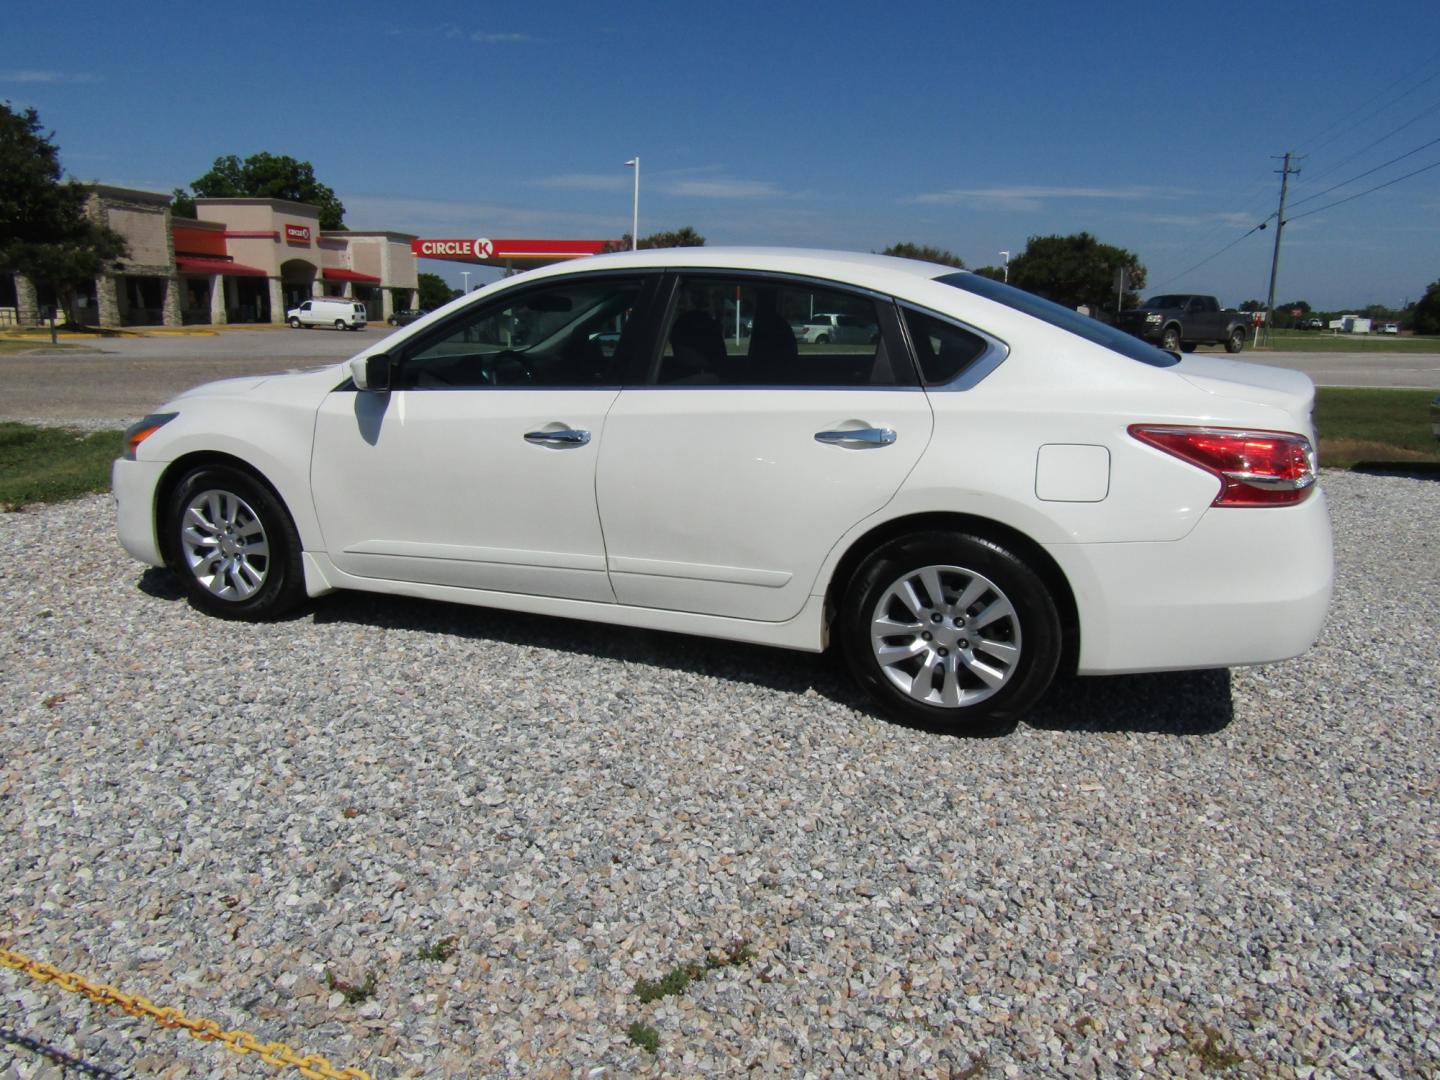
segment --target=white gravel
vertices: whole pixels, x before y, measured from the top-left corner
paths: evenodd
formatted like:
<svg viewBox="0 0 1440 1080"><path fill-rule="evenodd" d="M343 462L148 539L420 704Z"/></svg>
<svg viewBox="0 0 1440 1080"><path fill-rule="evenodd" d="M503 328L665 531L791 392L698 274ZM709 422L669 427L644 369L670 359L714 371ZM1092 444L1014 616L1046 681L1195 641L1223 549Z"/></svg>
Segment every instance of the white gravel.
<svg viewBox="0 0 1440 1080"><path fill-rule="evenodd" d="M0 517L0 828L0 944L375 1076L729 1076L1064 1077L1097 1075L1434 1076L1440 1070L1436 682L1440 661L1440 483L1326 473L1337 537L1338 591L1322 641L1302 659L1261 669L1078 681L1061 687L1011 738L975 742L912 731L877 719L821 657L357 594L328 598L294 620L255 628L203 618L118 549L108 497ZM267 1067L0 970L0 1078L273 1076ZM641 1004L633 985L741 942L755 953L656 1003ZM326 980L362 983L374 973L374 998L351 1005ZM638 1020L659 1034L654 1057L626 1038ZM440 962L416 954L453 936L455 954Z"/></svg>

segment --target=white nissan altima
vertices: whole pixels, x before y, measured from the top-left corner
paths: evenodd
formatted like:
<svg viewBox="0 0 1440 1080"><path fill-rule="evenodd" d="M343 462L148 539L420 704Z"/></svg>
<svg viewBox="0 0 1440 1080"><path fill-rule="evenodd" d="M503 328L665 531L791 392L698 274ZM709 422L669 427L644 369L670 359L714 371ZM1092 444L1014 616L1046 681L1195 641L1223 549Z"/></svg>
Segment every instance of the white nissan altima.
<svg viewBox="0 0 1440 1080"><path fill-rule="evenodd" d="M873 255L801 250L690 248L596 256L511 277L449 304L335 368L223 381L188 391L131 428L113 474L121 542L137 560L174 569L197 608L224 617L258 621L333 589L371 590L817 651L833 645L858 681L891 715L960 733L1004 730L1036 702L1060 669L1085 675L1255 664L1296 656L1314 641L1326 612L1333 577L1329 520L1316 480L1311 381L1301 374L1211 357L1174 355L1022 291L951 267ZM852 344L798 342L792 328L821 311L879 327L873 340Z"/></svg>

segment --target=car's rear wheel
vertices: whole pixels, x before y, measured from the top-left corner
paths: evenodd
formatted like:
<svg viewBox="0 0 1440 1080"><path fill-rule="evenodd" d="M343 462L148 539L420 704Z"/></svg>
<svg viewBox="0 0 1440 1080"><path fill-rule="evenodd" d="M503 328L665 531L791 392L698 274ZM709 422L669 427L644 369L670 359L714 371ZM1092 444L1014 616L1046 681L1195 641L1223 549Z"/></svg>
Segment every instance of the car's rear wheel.
<svg viewBox="0 0 1440 1080"><path fill-rule="evenodd" d="M1225 345L1227 352L1232 353L1239 353L1244 347L1246 340L1246 336L1245 331L1241 328L1236 328L1231 333L1227 339Z"/></svg>
<svg viewBox="0 0 1440 1080"><path fill-rule="evenodd" d="M290 328L298 329L302 326L300 319L297 317L292 317L289 321Z"/></svg>
<svg viewBox="0 0 1440 1080"><path fill-rule="evenodd" d="M1160 347L1166 351L1175 352L1179 351L1181 347L1181 338L1179 328L1172 326L1166 328L1163 332L1161 340Z"/></svg>
<svg viewBox="0 0 1440 1080"><path fill-rule="evenodd" d="M202 466L185 475L171 494L164 524L170 566L180 580L192 604L207 613L231 619L254 621L276 617L295 605L305 596L298 535L288 513L273 492L248 474L226 466Z"/></svg>
<svg viewBox="0 0 1440 1080"><path fill-rule="evenodd" d="M1181 349L1182 353L1189 354L1194 352L1197 347L1197 343L1192 342L1190 343L1181 343Z"/></svg>
<svg viewBox="0 0 1440 1080"><path fill-rule="evenodd" d="M1047 689L1058 667L1063 641L1058 613L1041 577L1007 547L979 535L935 531L904 536L881 547L859 568L845 594L837 623L839 643L850 673L890 715L902 721L957 734L988 735L1007 732Z"/></svg>

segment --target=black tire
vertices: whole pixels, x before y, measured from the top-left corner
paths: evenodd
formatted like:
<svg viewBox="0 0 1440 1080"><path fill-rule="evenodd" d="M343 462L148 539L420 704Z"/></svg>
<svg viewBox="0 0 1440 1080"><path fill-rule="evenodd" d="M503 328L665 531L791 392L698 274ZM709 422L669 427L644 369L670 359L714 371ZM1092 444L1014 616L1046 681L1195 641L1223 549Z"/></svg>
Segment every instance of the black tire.
<svg viewBox="0 0 1440 1080"><path fill-rule="evenodd" d="M999 543L979 535L932 530L905 536L883 545L859 567L844 594L835 625L840 654L853 677L889 716L905 723L958 735L995 735L1007 733L1048 688L1060 663L1063 636L1058 611L1040 576L1018 556ZM875 622L888 618L897 631L893 636L872 633ZM881 648L895 649L895 661L883 666L876 653ZM927 576L941 591L938 604L931 599ZM980 678L976 668L985 668L987 679Z"/></svg>
<svg viewBox="0 0 1440 1080"><path fill-rule="evenodd" d="M337 330L346 330L346 325L344 320L337 319L334 324L334 328Z"/></svg>
<svg viewBox="0 0 1440 1080"><path fill-rule="evenodd" d="M829 335L823 334L816 337L816 344L829 344L831 339Z"/></svg>
<svg viewBox="0 0 1440 1080"><path fill-rule="evenodd" d="M298 604L305 596L300 540L293 523L282 503L268 488L247 473L227 466L202 466L186 474L172 492L162 520L167 560L193 606L208 614L241 621L261 621L278 617Z"/></svg>
<svg viewBox="0 0 1440 1080"><path fill-rule="evenodd" d="M1166 351L1174 352L1178 352L1181 348L1182 343L1179 328L1175 326L1169 326L1163 331L1160 344L1160 348Z"/></svg>
<svg viewBox="0 0 1440 1080"><path fill-rule="evenodd" d="M1182 353L1189 354L1194 352L1197 347L1197 343L1192 342L1190 343L1181 343L1181 349Z"/></svg>
<svg viewBox="0 0 1440 1080"><path fill-rule="evenodd" d="M297 317L293 317L289 320L289 324L292 329L300 329L302 325L300 319Z"/></svg>
<svg viewBox="0 0 1440 1080"><path fill-rule="evenodd" d="M1230 334L1225 343L1226 352L1233 354L1241 352L1246 342L1246 333L1244 329L1237 327Z"/></svg>

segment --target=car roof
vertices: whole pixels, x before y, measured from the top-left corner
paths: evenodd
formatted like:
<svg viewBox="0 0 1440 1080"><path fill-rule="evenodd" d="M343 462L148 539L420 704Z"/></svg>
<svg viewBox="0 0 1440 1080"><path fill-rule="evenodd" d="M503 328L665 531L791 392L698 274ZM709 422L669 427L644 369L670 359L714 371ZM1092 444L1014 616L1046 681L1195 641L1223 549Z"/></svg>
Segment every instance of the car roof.
<svg viewBox="0 0 1440 1080"><path fill-rule="evenodd" d="M711 268L781 272L823 278L834 278L879 286L884 280L930 278L957 272L956 267L905 258L868 253L823 249L746 246L703 246L694 247L651 249L595 255L527 272L524 277L528 279L599 270L673 268L707 269Z"/></svg>

